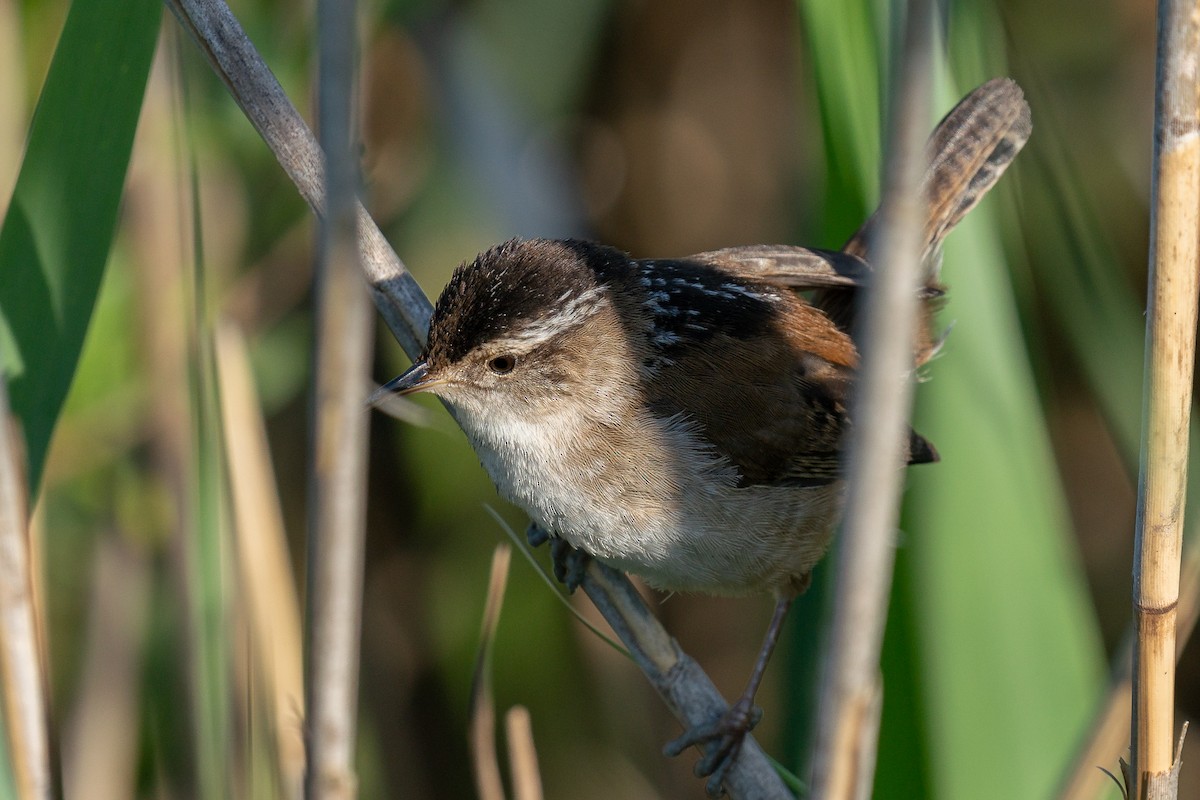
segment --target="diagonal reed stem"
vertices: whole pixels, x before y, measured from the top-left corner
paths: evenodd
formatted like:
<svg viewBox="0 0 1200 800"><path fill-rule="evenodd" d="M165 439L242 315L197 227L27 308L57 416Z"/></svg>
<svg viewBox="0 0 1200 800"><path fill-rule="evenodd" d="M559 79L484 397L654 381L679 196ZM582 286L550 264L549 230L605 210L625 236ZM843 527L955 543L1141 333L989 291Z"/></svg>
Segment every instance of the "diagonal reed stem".
<svg viewBox="0 0 1200 800"><path fill-rule="evenodd" d="M308 204L320 216L325 210L323 155L316 139L223 0L164 0L186 30L190 33L251 123L255 127ZM415 356L424 344L432 305L360 203L357 207L361 266L367 275L376 309L409 356Z"/></svg>

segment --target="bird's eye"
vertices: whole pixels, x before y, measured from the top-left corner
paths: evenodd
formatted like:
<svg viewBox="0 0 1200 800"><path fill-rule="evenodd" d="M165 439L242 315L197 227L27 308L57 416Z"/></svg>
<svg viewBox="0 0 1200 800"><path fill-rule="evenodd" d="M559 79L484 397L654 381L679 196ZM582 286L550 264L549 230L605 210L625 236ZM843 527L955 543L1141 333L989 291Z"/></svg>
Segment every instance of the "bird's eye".
<svg viewBox="0 0 1200 800"><path fill-rule="evenodd" d="M513 355L502 355L490 359L487 363L488 368L496 374L503 375L512 372L516 365L516 357Z"/></svg>

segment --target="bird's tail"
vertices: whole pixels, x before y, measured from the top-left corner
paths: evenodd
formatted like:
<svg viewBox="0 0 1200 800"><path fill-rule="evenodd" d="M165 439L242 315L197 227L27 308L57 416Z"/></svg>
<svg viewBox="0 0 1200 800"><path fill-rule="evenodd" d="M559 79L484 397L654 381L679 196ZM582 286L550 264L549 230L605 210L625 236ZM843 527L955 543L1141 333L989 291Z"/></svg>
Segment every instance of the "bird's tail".
<svg viewBox="0 0 1200 800"><path fill-rule="evenodd" d="M929 165L922 180L922 189L928 201L928 212L924 228L923 255L928 271L924 292L926 323L917 350L917 361L922 364L935 350L928 322L933 306L942 293L938 281L941 241L993 186L1024 145L1031 132L1031 112L1020 87L1010 78L996 78L985 83L963 98L938 124L925 149ZM838 325L848 330L853 328L854 290L828 289L818 293L814 300ZM869 247L879 216L878 209L843 246L843 252L873 262Z"/></svg>

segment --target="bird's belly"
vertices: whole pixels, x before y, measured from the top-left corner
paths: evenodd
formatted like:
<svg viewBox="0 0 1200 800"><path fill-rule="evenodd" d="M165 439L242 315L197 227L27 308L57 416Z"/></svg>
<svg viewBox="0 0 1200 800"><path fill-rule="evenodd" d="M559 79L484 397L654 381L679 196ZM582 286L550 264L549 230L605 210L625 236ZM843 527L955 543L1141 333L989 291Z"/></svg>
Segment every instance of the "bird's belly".
<svg viewBox="0 0 1200 800"><path fill-rule="evenodd" d="M525 448L507 450L476 446L481 459L502 494L528 512L534 522L608 564L641 577L658 589L719 594L784 593L801 581L826 551L840 505L841 483L822 487L736 486L736 475L721 465L691 458L682 464L653 462L653 458L631 455L579 460L534 453Z"/></svg>
<svg viewBox="0 0 1200 800"><path fill-rule="evenodd" d="M615 538L609 533L597 530L590 541L581 541L579 546L620 568L644 578L653 587L673 591L698 591L712 594L735 595L762 592L784 594L805 583L807 575L826 552L838 514L841 486L806 488L761 487L733 488L708 499L682 504L687 511L666 513L629 537ZM595 551L596 546L609 548L607 553Z"/></svg>

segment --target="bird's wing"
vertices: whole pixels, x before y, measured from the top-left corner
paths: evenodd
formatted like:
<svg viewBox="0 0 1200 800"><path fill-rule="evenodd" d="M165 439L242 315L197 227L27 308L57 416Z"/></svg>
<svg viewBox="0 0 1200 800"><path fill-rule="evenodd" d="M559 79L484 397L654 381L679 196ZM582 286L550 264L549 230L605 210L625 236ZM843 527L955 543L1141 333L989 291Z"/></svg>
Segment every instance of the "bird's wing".
<svg viewBox="0 0 1200 800"><path fill-rule="evenodd" d="M647 402L663 417L683 418L738 469L743 484L766 483L796 478L833 479L845 421L845 398L857 356L850 339L823 314L781 281L765 279L764 272L779 273L771 248L739 248L702 257L642 263L641 279L645 294L647 368L652 377L643 384ZM822 280L843 280L829 266L806 271ZM801 262L812 263L801 248L787 250ZM758 259L731 256L735 253L758 253ZM748 262L761 268L755 273L744 267Z"/></svg>
<svg viewBox="0 0 1200 800"><path fill-rule="evenodd" d="M739 469L741 485L771 484L814 485L831 482L841 475L841 454L849 425L848 402L858 356L850 337L796 291L797 281L854 280L828 266L794 270L787 281L780 263L815 264L803 248L735 248L702 257L644 263L641 278L647 296L647 367L654 377L643 385L647 401L661 416L687 418L719 452ZM910 447L912 461L932 460L932 448L917 436Z"/></svg>
<svg viewBox="0 0 1200 800"><path fill-rule="evenodd" d="M762 281L797 290L821 288L850 288L860 286L870 270L866 262L855 254L785 245L752 245L726 248L697 254L686 259L708 265L750 280Z"/></svg>

